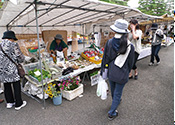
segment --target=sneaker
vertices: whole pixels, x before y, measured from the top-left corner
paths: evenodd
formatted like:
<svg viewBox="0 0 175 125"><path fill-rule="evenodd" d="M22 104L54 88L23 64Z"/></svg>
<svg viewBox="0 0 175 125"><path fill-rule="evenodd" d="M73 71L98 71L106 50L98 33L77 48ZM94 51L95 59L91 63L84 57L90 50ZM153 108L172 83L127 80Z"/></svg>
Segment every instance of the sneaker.
<svg viewBox="0 0 175 125"><path fill-rule="evenodd" d="M157 65L161 64L160 63L160 62L161 61L157 62Z"/></svg>
<svg viewBox="0 0 175 125"><path fill-rule="evenodd" d="M6 108L8 109L12 108L15 104L16 103L7 103Z"/></svg>
<svg viewBox="0 0 175 125"><path fill-rule="evenodd" d="M114 119L118 116L118 111L116 109L116 115L114 116L112 116L108 114L108 118L110 121Z"/></svg>
<svg viewBox="0 0 175 125"><path fill-rule="evenodd" d="M2 94L4 92L0 87L0 94Z"/></svg>
<svg viewBox="0 0 175 125"><path fill-rule="evenodd" d="M15 110L20 110L21 108L26 106L27 102L25 101L22 102L24 103L20 106L19 107L15 107Z"/></svg>
<svg viewBox="0 0 175 125"><path fill-rule="evenodd" d="M115 110L117 114L118 117L118 110Z"/></svg>
<svg viewBox="0 0 175 125"><path fill-rule="evenodd" d="M152 66L155 64L151 62L147 65Z"/></svg>

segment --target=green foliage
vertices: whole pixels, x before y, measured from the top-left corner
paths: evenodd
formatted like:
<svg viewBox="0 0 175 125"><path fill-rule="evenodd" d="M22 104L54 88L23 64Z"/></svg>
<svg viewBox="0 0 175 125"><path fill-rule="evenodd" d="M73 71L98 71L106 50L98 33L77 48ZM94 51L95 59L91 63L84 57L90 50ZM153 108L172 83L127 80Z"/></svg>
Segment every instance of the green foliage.
<svg viewBox="0 0 175 125"><path fill-rule="evenodd" d="M166 10L168 14L173 16L174 10L174 0L167 0L166 5Z"/></svg>
<svg viewBox="0 0 175 125"><path fill-rule="evenodd" d="M90 76L93 76L98 74L98 71L96 71L92 73L91 72Z"/></svg>
<svg viewBox="0 0 175 125"><path fill-rule="evenodd" d="M127 3L129 0L123 0L125 1L117 0L99 0L102 1L110 3L119 5L128 6Z"/></svg>
<svg viewBox="0 0 175 125"><path fill-rule="evenodd" d="M0 10L2 8L3 4L3 2L0 2Z"/></svg>
<svg viewBox="0 0 175 125"><path fill-rule="evenodd" d="M164 0L139 0L139 2L140 6L138 8L140 11L146 14L160 16L166 13L166 2L165 4Z"/></svg>

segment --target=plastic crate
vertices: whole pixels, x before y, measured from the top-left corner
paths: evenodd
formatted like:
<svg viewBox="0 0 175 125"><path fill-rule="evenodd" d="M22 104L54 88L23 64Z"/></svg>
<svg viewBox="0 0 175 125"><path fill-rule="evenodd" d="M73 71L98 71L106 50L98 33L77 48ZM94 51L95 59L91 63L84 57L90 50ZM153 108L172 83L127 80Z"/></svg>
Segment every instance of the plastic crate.
<svg viewBox="0 0 175 125"><path fill-rule="evenodd" d="M23 67L25 71L25 72L27 75L30 70L34 70L35 68L39 69L40 67L39 66L39 62L34 62L36 63L32 63L23 65Z"/></svg>
<svg viewBox="0 0 175 125"><path fill-rule="evenodd" d="M88 58L82 51L81 56L87 60L96 64L100 64L102 60L103 59L97 60L99 61L95 60L95 58L94 57Z"/></svg>
<svg viewBox="0 0 175 125"><path fill-rule="evenodd" d="M42 84L41 80L40 82L34 77L30 75L29 76L28 75L29 79L36 83L38 86L41 86ZM50 78L45 78L44 80L43 78L43 83L46 83L52 79Z"/></svg>
<svg viewBox="0 0 175 125"><path fill-rule="evenodd" d="M62 92L63 98L64 98L70 101L74 99L83 93L83 84L80 84L78 88L74 89L75 90L67 91L63 90Z"/></svg>
<svg viewBox="0 0 175 125"><path fill-rule="evenodd" d="M37 84L38 85L42 85L42 84L41 80L39 83L38 79L37 79L34 77L30 75L27 76L31 79L29 80L31 80ZM44 79L43 78L43 83L46 83L52 79L47 77ZM42 70L44 70L43 68Z"/></svg>

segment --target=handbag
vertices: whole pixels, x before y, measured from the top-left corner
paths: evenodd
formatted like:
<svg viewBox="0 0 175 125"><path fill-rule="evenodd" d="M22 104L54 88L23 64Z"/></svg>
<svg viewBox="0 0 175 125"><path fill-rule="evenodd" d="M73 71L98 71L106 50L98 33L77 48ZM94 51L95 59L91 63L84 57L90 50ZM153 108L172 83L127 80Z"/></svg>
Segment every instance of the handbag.
<svg viewBox="0 0 175 125"><path fill-rule="evenodd" d="M8 57L10 61L14 63L16 66L18 71L18 75L22 78L25 76L25 72L21 64L18 63L18 64L11 59L4 51L2 48L1 44L0 47L3 53Z"/></svg>

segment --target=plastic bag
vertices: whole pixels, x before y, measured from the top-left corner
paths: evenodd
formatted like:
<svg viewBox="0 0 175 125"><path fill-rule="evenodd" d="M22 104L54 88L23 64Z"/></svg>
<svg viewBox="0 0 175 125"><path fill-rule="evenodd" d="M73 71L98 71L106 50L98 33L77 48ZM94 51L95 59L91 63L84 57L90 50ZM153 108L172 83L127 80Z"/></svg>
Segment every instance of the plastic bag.
<svg viewBox="0 0 175 125"><path fill-rule="evenodd" d="M103 100L107 99L107 94L108 86L105 80L100 76L98 82L97 89L96 93L99 98L101 96L102 101Z"/></svg>

